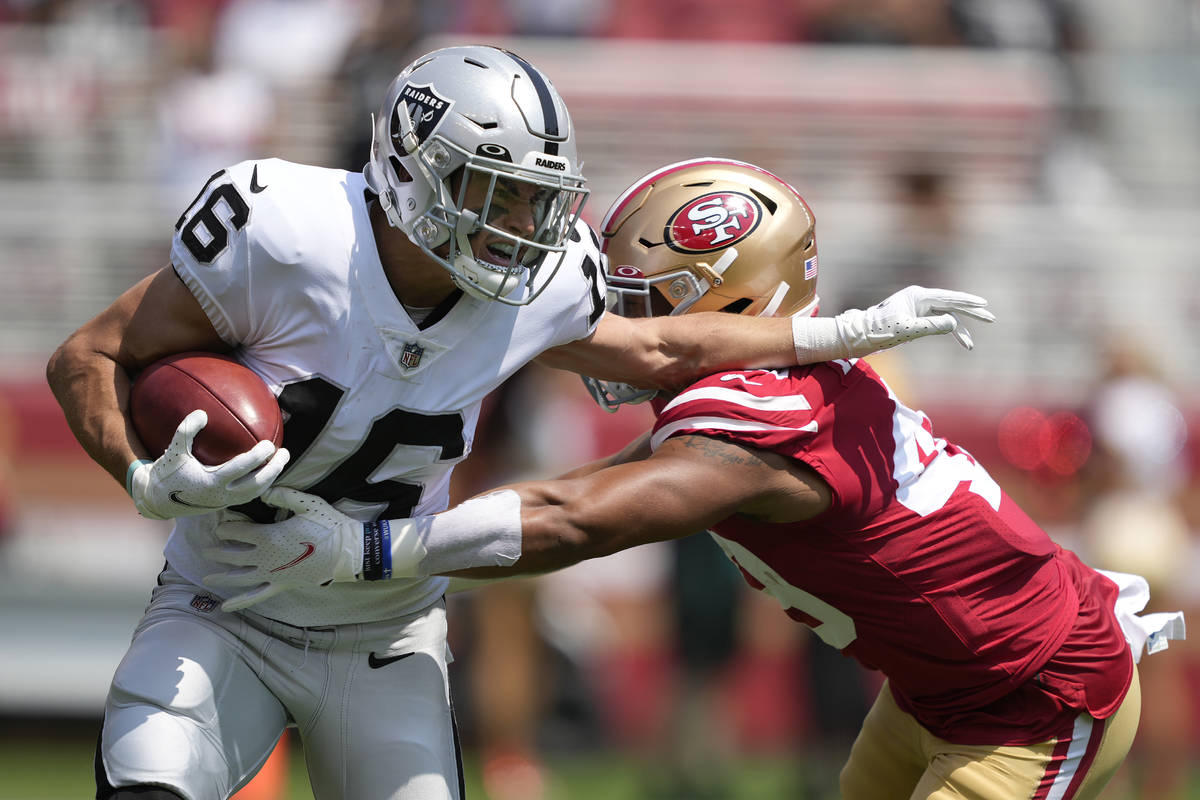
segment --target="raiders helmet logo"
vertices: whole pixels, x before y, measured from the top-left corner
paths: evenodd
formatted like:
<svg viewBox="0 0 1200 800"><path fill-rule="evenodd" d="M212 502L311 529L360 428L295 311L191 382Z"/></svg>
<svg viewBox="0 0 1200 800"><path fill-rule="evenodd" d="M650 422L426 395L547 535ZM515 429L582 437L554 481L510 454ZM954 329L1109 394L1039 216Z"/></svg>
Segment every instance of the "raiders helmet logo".
<svg viewBox="0 0 1200 800"><path fill-rule="evenodd" d="M453 101L440 95L429 85L420 85L406 84L402 88L391 116L390 133L399 146L402 132L399 115L403 112L403 105L407 104L408 115L419 142L424 142L436 131L446 114L453 105Z"/></svg>
<svg viewBox="0 0 1200 800"><path fill-rule="evenodd" d="M706 194L692 200L675 211L668 220L664 229L664 241L672 250L685 253L701 253L727 247L751 234L763 218L763 211L757 200L750 196L739 192L724 191Z"/></svg>

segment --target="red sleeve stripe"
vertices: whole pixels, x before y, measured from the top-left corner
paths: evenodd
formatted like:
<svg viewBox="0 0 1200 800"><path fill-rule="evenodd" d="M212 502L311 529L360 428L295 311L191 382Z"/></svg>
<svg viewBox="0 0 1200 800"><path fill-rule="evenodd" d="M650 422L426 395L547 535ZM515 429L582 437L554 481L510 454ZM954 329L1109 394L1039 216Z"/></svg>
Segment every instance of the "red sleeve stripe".
<svg viewBox="0 0 1200 800"><path fill-rule="evenodd" d="M799 428L771 425L759 422L746 420L736 420L723 417L691 417L672 422L657 429L652 435L650 444L653 452L665 439L682 430L745 432L783 432L794 433L803 431L816 433L818 423L814 420Z"/></svg>
<svg viewBox="0 0 1200 800"><path fill-rule="evenodd" d="M685 391L670 401L659 414L665 414L672 409L689 402L700 400L713 400L741 407L760 410L783 411L811 410L811 406L803 394L762 397L750 394L742 389L708 386Z"/></svg>

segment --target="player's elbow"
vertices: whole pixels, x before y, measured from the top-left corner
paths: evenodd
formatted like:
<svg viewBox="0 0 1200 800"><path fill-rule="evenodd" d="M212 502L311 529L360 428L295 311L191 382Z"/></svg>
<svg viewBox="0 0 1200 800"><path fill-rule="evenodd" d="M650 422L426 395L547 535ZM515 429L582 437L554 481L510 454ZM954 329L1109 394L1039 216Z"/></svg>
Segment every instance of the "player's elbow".
<svg viewBox="0 0 1200 800"><path fill-rule="evenodd" d="M564 497L560 495L547 494L530 503L530 498L523 498L523 542L521 564L527 569L547 570L563 568L585 560L612 553L611 539L601 521L596 519L586 499Z"/></svg>
<svg viewBox="0 0 1200 800"><path fill-rule="evenodd" d="M84 360L84 349L81 345L79 335L72 335L58 347L50 357L46 366L46 380L53 394L57 397L62 397L72 383Z"/></svg>
<svg viewBox="0 0 1200 800"><path fill-rule="evenodd" d="M704 369L703 350L698 344L674 338L664 337L657 319L646 319L634 328L632 349L634 353L632 360L639 369L639 375L628 382L636 386L664 390L675 389L687 383Z"/></svg>

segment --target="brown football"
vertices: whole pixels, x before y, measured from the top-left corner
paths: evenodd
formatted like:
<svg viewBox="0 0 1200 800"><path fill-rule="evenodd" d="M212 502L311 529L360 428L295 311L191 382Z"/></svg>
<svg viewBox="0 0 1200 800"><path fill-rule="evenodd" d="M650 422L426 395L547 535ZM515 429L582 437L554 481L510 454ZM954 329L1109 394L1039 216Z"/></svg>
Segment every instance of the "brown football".
<svg viewBox="0 0 1200 800"><path fill-rule="evenodd" d="M193 454L202 463L212 467L250 449L260 440L268 440L280 447L283 437L282 414L276 399L264 381L255 373L232 358L208 352L187 352L165 358L150 365L137 376L132 387L130 413L136 433L153 455L158 456L166 449L181 421L192 411L203 408L209 419L194 441Z"/></svg>

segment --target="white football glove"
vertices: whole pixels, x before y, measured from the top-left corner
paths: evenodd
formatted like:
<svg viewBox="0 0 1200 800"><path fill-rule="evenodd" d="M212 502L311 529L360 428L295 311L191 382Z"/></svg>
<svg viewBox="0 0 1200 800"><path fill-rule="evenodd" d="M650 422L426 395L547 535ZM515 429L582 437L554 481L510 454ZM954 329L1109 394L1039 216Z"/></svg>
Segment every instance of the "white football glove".
<svg viewBox="0 0 1200 800"><path fill-rule="evenodd" d="M204 549L205 558L235 567L227 571L206 576L203 582L214 587L251 588L222 602L222 610L233 611L261 602L289 588L323 586L333 582L361 581L364 568L364 523L343 514L321 498L294 489L278 487L262 495L265 503L294 512L294 516L280 522L265 524L237 521L221 522L214 532L222 544Z"/></svg>
<svg viewBox="0 0 1200 800"><path fill-rule="evenodd" d="M149 519L164 519L197 515L248 502L260 496L272 485L289 461L289 452L268 441L261 441L248 451L216 466L206 466L193 456L192 447L195 437L207 423L207 414L198 408L183 419L165 451L156 461L134 462L129 479L129 492L139 513Z"/></svg>
<svg viewBox="0 0 1200 800"><path fill-rule="evenodd" d="M850 309L834 317L839 337L846 351L842 358L862 357L930 334L952 333L962 346L969 350L973 348L973 340L959 319L960 315L991 323L996 318L986 307L988 301L976 295L948 290L909 286L866 310Z"/></svg>

